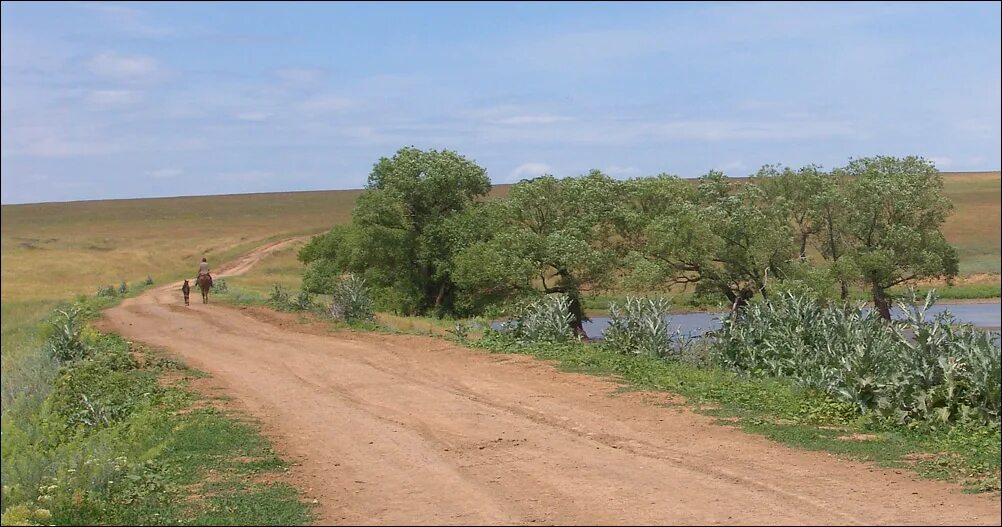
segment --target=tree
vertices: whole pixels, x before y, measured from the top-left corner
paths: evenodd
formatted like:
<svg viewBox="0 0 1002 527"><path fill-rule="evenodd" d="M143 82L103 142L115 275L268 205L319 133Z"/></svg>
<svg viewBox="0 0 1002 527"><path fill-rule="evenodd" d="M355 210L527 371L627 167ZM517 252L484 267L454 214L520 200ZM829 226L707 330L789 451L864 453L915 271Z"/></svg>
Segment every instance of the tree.
<svg viewBox="0 0 1002 527"><path fill-rule="evenodd" d="M458 285L470 295L502 299L509 299L528 293L563 293L569 296L573 317L572 326L577 334L583 334L584 313L581 303L581 293L607 284L616 266L616 255L610 240L612 226L610 222L615 210L619 183L598 171L594 170L584 177L558 179L549 175L521 182L513 186L506 198L487 203L476 209L483 222L477 230L481 233L481 238L458 250L455 256L454 275Z"/></svg>
<svg viewBox="0 0 1002 527"><path fill-rule="evenodd" d="M788 217L797 238L799 246L799 258L806 261L809 237L819 232L819 225L813 213L812 202L821 190L826 181L824 174L817 165L807 165L795 171L788 167L781 169L767 164L756 174L750 180L761 187L774 206L782 209Z"/></svg>
<svg viewBox="0 0 1002 527"><path fill-rule="evenodd" d="M353 211L351 225L338 228L313 241L300 252L300 259L311 265L317 278L308 282L321 287L325 282L318 277L350 271L363 275L376 290L377 301L386 308L388 304L407 314L422 314L432 310L441 315L453 311L456 288L451 276L452 254L446 222L454 215L459 214L490 190L490 182L483 168L453 151L423 151L410 147L399 150L392 158L382 158L375 164L366 189L359 198ZM308 269L307 278L313 278Z"/></svg>
<svg viewBox="0 0 1002 527"><path fill-rule="evenodd" d="M916 156L902 158L879 156L853 160L837 173L846 178L846 198L848 217L845 223L846 240L851 249L851 257L855 266L872 291L874 305L884 319L890 320L890 304L886 291L893 286L925 278L952 278L958 274L958 256L955 248L947 243L940 229L952 209L952 203L943 193L943 178L932 163Z"/></svg>
<svg viewBox="0 0 1002 527"><path fill-rule="evenodd" d="M847 300L849 293L849 283L858 276L858 271L854 268L852 259L848 257L850 253L847 227L850 216L850 204L844 188L846 179L840 170L830 174L823 174L815 193L809 200L811 220L815 226L814 246L827 262L834 278L840 283L840 299Z"/></svg>
<svg viewBox="0 0 1002 527"><path fill-rule="evenodd" d="M634 220L629 228L640 230L623 236L632 249L629 259L636 281L654 284L695 284L698 291L716 291L727 298L736 313L756 294L768 295L768 280L781 277L795 255L795 249L787 216L781 208L771 206L765 192L755 182L735 186L723 173L712 171L701 178L695 192L686 191L678 178L662 177L646 180L642 178L629 183L633 196L630 207L634 208ZM643 202L654 203L661 202L661 206L643 208ZM651 199L659 195L674 197L667 199Z"/></svg>

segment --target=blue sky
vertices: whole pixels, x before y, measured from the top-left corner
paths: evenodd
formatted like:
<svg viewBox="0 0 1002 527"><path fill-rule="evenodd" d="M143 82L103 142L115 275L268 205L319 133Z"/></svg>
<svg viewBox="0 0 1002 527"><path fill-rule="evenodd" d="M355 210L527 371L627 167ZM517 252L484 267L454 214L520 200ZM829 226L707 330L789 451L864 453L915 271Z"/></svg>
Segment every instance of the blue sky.
<svg viewBox="0 0 1002 527"><path fill-rule="evenodd" d="M494 182L509 182L543 173L579 175L594 167L621 178L666 172L692 178L715 168L742 177L764 164L840 166L853 156L917 154L933 160L943 170L998 170L1001 165L1000 3L548 3L17 3L2 3L2 203L273 191L361 188L374 162L404 146L455 149L485 167Z"/></svg>

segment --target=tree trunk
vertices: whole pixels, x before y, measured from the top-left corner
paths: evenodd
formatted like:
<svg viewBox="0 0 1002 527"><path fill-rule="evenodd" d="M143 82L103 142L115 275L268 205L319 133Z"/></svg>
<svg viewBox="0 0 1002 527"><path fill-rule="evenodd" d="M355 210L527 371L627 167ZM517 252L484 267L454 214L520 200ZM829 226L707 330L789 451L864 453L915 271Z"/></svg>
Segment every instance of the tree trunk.
<svg viewBox="0 0 1002 527"><path fill-rule="evenodd" d="M585 318L581 301L580 296L577 290L573 290L568 293L569 303L569 309L572 316L571 324L573 332L575 336L587 339L588 337L583 328L583 322Z"/></svg>
<svg viewBox="0 0 1002 527"><path fill-rule="evenodd" d="M799 256L801 260L806 260L806 251L808 240L808 233L800 233L800 245Z"/></svg>
<svg viewBox="0 0 1002 527"><path fill-rule="evenodd" d="M729 288L724 288L724 292L730 302L732 315L736 315L748 304L749 300L753 297L754 293L751 289L745 288L735 292Z"/></svg>
<svg viewBox="0 0 1002 527"><path fill-rule="evenodd" d="M886 295L885 289L881 287L876 279L872 279L871 281L874 305L883 320L889 321L891 320L890 307L890 303Z"/></svg>
<svg viewBox="0 0 1002 527"><path fill-rule="evenodd" d="M849 293L849 289L847 280L840 280L841 295L841 299L844 301L848 299Z"/></svg>

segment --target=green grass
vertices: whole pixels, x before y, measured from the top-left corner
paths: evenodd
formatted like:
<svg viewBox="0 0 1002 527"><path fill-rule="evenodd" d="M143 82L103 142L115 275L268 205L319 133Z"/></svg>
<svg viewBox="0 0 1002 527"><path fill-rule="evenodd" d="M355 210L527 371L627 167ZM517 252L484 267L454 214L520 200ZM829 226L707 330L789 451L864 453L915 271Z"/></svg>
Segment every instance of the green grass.
<svg viewBox="0 0 1002 527"><path fill-rule="evenodd" d="M738 426L745 430L794 447L831 452L849 458L889 467L910 467L923 476L962 483L968 491L998 490L1000 483L1000 427L973 426L938 429L926 426L913 429L889 426L876 420L858 416L854 407L831 399L820 392L802 389L778 380L745 378L719 369L704 368L647 357L621 355L598 346L576 343L560 345L550 344L519 346L501 339L487 339L473 344L493 352L526 354L540 359L555 361L562 370L612 377L623 385L623 389L665 391L685 396L687 403L700 413L722 418L719 423ZM868 434L876 436L869 441L852 441L837 438L852 434ZM929 458L910 462L906 456L919 454Z"/></svg>
<svg viewBox="0 0 1002 527"><path fill-rule="evenodd" d="M205 376L155 352L129 343L118 337L85 330L84 338L95 351L91 359L61 368L38 351L47 333L43 323L48 314L46 301L4 302L4 336L2 444L3 524L25 521L62 524L193 524L197 525L302 524L310 521L310 508L299 501L297 491L284 483L266 483L285 472L285 465L247 417L213 409L204 398L184 387L188 381ZM82 394L93 406L111 411L109 424L89 425L67 420L68 416L80 415ZM90 299L85 303L94 310L116 303L119 299ZM158 377L181 379L179 383L161 387Z"/></svg>

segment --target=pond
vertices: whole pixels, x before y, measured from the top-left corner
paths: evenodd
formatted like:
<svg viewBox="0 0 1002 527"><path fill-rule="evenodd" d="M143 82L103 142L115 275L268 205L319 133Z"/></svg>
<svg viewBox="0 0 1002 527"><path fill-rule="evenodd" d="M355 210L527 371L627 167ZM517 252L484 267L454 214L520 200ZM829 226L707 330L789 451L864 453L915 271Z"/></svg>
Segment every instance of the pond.
<svg viewBox="0 0 1002 527"><path fill-rule="evenodd" d="M1002 325L1001 304L997 302L978 304L954 304L944 303L935 305L928 311L927 315L930 319L935 315L947 310L959 321L986 328L997 329ZM697 312L675 314L670 317L670 324L672 329L678 328L681 333L689 335L700 335L708 331L712 331L720 328L722 313ZM610 318L603 316L596 316L584 324L584 328L588 336L592 338L600 338L608 325ZM901 311L894 307L891 315L896 318L901 316Z"/></svg>

